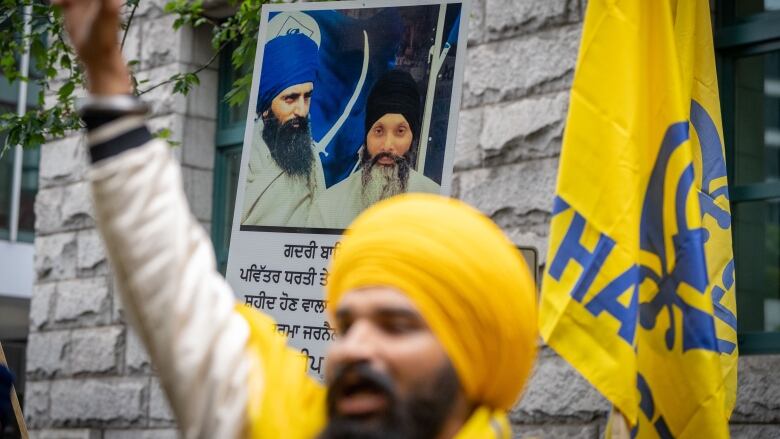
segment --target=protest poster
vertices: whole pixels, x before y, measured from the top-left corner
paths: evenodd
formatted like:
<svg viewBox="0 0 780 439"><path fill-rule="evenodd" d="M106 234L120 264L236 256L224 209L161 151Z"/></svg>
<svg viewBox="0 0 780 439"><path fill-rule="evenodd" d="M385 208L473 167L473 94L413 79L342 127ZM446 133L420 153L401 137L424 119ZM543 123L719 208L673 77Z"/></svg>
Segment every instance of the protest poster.
<svg viewBox="0 0 780 439"><path fill-rule="evenodd" d="M271 315L277 323L276 329L288 337L289 344L309 357L309 373L322 379L327 345L336 335L329 323L324 293L330 259L337 253L340 236L358 214L377 201L403 192L427 192L449 195L451 182L470 8L470 0L391 0L269 5L263 7L238 183L226 277L242 303Z"/></svg>

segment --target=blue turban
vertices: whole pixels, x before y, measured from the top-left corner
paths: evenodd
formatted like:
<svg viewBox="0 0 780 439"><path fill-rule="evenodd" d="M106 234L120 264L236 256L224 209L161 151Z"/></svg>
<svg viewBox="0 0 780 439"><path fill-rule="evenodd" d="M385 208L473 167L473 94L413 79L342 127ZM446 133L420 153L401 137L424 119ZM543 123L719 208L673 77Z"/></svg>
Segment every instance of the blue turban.
<svg viewBox="0 0 780 439"><path fill-rule="evenodd" d="M268 109L273 99L284 90L294 85L315 81L318 65L318 46L313 40L304 34L297 33L280 36L272 39L265 46L256 111L258 114Z"/></svg>

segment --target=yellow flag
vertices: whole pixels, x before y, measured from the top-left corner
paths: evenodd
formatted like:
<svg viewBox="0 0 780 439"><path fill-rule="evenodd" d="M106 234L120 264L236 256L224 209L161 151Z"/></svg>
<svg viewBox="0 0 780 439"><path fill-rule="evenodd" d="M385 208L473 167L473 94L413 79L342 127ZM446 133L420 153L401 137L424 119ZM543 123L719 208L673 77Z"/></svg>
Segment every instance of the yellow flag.
<svg viewBox="0 0 780 439"><path fill-rule="evenodd" d="M728 417L734 402L736 370L734 284L726 176L707 0L644 0L636 1L590 0L588 5L562 149L541 304L540 330L546 342L579 371L624 414L638 438L728 437Z"/></svg>

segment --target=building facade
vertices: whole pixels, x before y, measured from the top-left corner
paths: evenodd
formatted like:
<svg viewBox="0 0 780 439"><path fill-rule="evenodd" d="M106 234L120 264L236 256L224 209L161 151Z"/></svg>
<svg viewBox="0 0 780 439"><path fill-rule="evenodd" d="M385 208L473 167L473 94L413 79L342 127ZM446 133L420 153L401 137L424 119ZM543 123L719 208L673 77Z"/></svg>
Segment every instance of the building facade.
<svg viewBox="0 0 780 439"><path fill-rule="evenodd" d="M41 145L35 202L34 255L34 280L29 291L15 294L29 310L29 334L16 334L17 345L26 345L25 416L35 437L84 439L175 438L176 426L147 355L126 321L112 279L112 270L96 230L86 177L87 161L83 135L76 134ZM468 53L458 131L453 193L493 218L518 245L535 247L544 263L560 147L585 6L582 0L474 0L470 24ZM780 438L780 200L780 3L776 0L730 2L714 2L717 50L732 205L740 329L739 395L732 421L734 438ZM142 97L153 106L152 129L168 128L179 145L172 148L182 165L185 189L194 214L211 234L221 268L226 261L246 109L229 107L221 101L235 75L225 56L200 73L200 84L187 97L172 94L172 87L160 87ZM543 346L532 380L521 402L510 413L516 437L596 438L602 435L610 405L561 358ZM163 13L164 0L141 0L124 49L127 59L137 60L137 76L155 81L175 73L192 71L213 57L209 29L171 31L174 18ZM225 12L218 0L211 5L216 16ZM0 258L7 258L3 244L0 240Z"/></svg>

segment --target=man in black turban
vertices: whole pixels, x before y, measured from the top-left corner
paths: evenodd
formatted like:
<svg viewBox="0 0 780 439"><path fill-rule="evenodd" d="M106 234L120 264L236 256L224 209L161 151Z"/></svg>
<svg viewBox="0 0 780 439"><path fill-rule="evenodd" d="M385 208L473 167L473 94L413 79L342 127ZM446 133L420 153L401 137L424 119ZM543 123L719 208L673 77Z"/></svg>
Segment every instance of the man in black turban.
<svg viewBox="0 0 780 439"><path fill-rule="evenodd" d="M404 192L417 192L440 193L440 186L413 168L419 137L421 117L421 100L417 85L409 73L396 69L386 73L375 83L367 99L365 125L365 142L360 151L360 165L357 171L341 182L328 189L314 204L309 222L309 226L343 229L361 212L378 201Z"/></svg>

